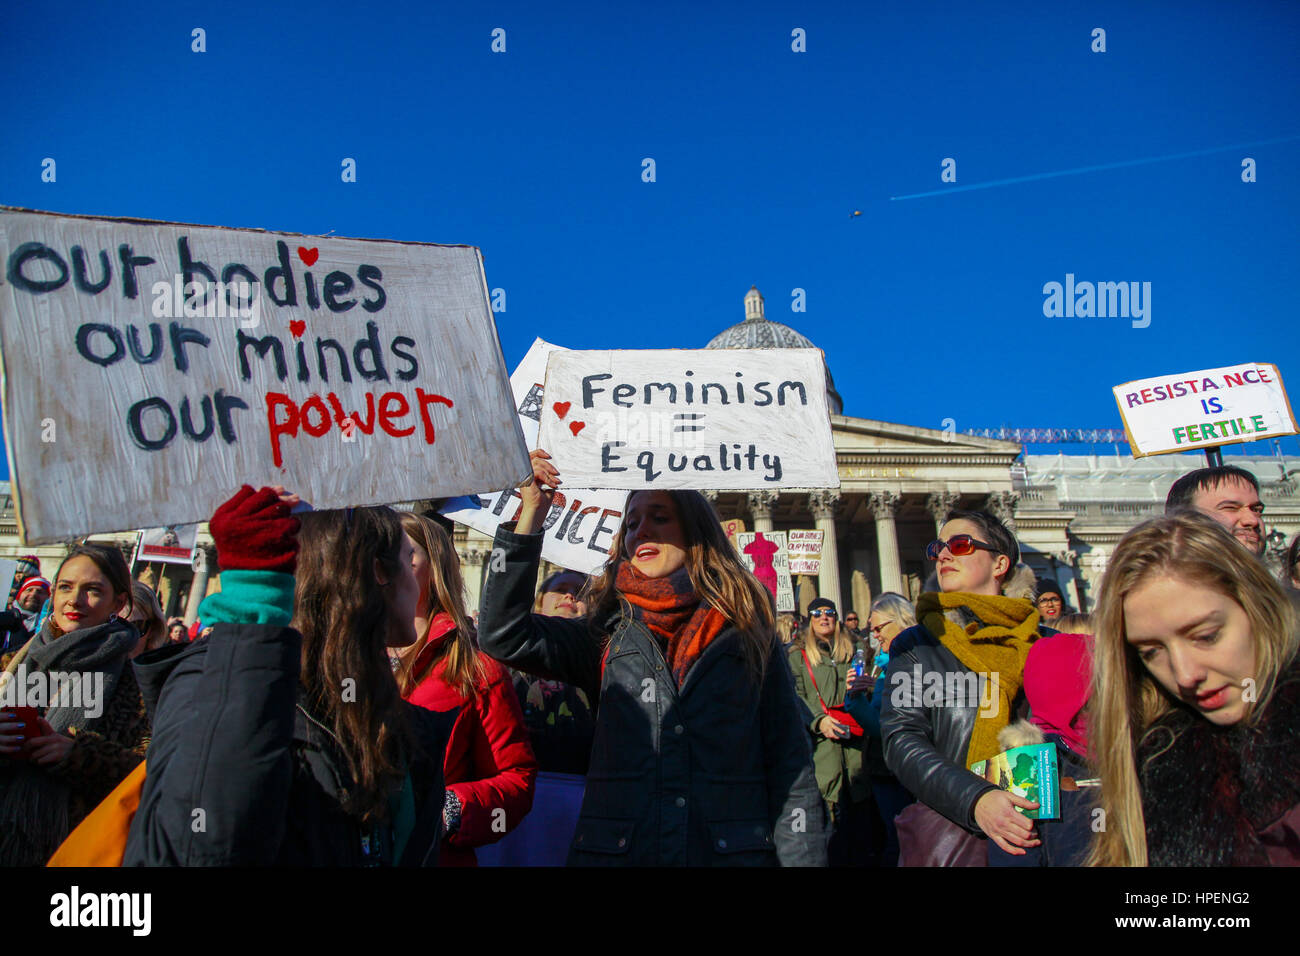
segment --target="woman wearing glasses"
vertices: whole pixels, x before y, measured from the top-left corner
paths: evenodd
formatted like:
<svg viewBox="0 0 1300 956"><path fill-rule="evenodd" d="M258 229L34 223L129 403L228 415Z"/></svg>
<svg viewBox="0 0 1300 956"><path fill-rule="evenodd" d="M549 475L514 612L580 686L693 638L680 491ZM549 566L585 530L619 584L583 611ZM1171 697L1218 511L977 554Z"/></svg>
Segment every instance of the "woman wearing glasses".
<svg viewBox="0 0 1300 956"><path fill-rule="evenodd" d="M870 779L864 764L864 736L860 730L825 713L822 707L843 707L849 680L856 675L853 664L856 651L869 658L869 652L839 623L835 603L825 598L817 598L808 605L809 623L794 640L787 655L797 692L812 716L808 727L813 745L813 761L819 789L827 805L832 831L827 853L830 866L862 866L870 862L871 808ZM870 667L863 677L869 679Z"/></svg>
<svg viewBox="0 0 1300 956"><path fill-rule="evenodd" d="M941 844L954 852L918 861L942 865L986 865L987 852L982 842L969 836L982 833L1013 856L1038 843L1031 821L1016 810L1038 806L970 773L970 764L999 754L998 733L1012 720L1019 701L1025 660L1032 642L1039 636L1038 613L1030 599L1005 595L1002 590L1020 558L1015 537L992 515L983 511L951 511L936 540L927 547L927 557L935 562L940 591L921 595L916 608L919 624L901 633L892 643L881 719L886 762L902 784L920 800L898 817L903 866L918 862L916 855Z"/></svg>

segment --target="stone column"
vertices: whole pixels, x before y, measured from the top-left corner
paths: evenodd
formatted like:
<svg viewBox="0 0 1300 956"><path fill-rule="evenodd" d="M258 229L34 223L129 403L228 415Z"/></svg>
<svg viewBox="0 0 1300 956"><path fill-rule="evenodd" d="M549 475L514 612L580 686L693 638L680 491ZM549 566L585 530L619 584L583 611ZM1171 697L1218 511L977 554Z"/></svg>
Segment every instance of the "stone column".
<svg viewBox="0 0 1300 956"><path fill-rule="evenodd" d="M753 523L753 531L757 532L772 533L773 527L772 510L779 496L777 492L763 490L748 493L747 502Z"/></svg>
<svg viewBox="0 0 1300 956"><path fill-rule="evenodd" d="M485 561L489 560L491 552L476 548L466 548L462 556L463 572L462 576L465 584L466 612L472 614L478 610L481 597Z"/></svg>
<svg viewBox="0 0 1300 956"><path fill-rule="evenodd" d="M902 499L898 494L888 491L871 493L868 497L868 505L875 518L878 556L880 564L882 593L887 592L903 593L904 589L903 585L895 522L895 516Z"/></svg>
<svg viewBox="0 0 1300 956"><path fill-rule="evenodd" d="M1076 569L1078 556L1076 551L1071 550L1054 553L1054 557L1066 570L1067 579L1064 584L1067 589L1067 598L1071 599L1069 603L1082 614L1083 608ZM1058 579L1058 584L1062 583Z"/></svg>
<svg viewBox="0 0 1300 956"><path fill-rule="evenodd" d="M1014 518L1014 512L1020 496L1011 492L997 492L989 496L987 507L990 512L1001 520L1013 535L1018 534Z"/></svg>
<svg viewBox="0 0 1300 956"><path fill-rule="evenodd" d="M198 616L198 607L208 592L208 582L212 569L215 565L215 555L208 547L200 545L196 548L193 563L194 574L185 609L183 620L187 627L192 624Z"/></svg>
<svg viewBox="0 0 1300 956"><path fill-rule="evenodd" d="M936 530L936 537L938 537L948 513L956 507L960 497L959 493L948 491L929 493L926 502L926 506L934 518Z"/></svg>
<svg viewBox="0 0 1300 956"><path fill-rule="evenodd" d="M832 490L822 490L809 493L809 505L815 519L817 528L823 531L823 542L818 580L820 596L833 600L842 615L845 611L840 587L835 518L835 510L840 499L839 492Z"/></svg>

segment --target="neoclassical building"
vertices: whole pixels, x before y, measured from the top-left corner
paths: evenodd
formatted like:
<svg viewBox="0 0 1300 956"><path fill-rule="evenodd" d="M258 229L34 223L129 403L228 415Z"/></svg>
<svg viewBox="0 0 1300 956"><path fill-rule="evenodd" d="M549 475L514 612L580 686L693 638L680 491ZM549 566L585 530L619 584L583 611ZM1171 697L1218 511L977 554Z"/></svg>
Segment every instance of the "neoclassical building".
<svg viewBox="0 0 1300 956"><path fill-rule="evenodd" d="M1180 475L1205 465L1201 454L1166 455L1135 460L1125 455L1024 455L1019 443L847 416L828 366L826 374L833 440L841 484L838 491L789 489L711 494L721 519L741 519L750 531L823 530L821 573L797 583L802 605L816 595L830 596L842 608L864 612L871 596L892 590L916 598L931 571L923 552L951 508L987 509L1001 517L1018 536L1024 561L1040 575L1057 579L1073 607L1091 611L1105 562L1121 536L1136 523L1162 512L1167 488ZM1300 458L1232 456L1231 462L1252 471L1260 481L1272 563L1300 529ZM744 298L744 320L714 335L707 348L816 348L814 343L791 327L767 319L760 291L753 287ZM200 525L199 543L204 553L197 569L172 564L158 581L166 612L191 620L203 596L218 586L210 538ZM491 548L491 538L458 525L454 537L463 562L470 609L477 609ZM18 542L8 483L0 483L0 558L35 553L48 576L66 550L63 546L24 548ZM96 536L117 542L130 557L136 533ZM135 571L156 578L160 566Z"/></svg>

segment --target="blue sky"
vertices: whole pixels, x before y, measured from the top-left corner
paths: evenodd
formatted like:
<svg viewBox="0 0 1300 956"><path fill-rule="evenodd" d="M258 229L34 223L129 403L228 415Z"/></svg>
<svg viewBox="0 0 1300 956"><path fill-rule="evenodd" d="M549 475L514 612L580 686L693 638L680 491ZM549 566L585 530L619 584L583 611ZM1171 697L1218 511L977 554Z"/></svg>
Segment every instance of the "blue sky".
<svg viewBox="0 0 1300 956"><path fill-rule="evenodd" d="M816 4L720 3L389 5L62 4L57 18L33 5L8 5L0 21L4 148L0 155L0 203L63 212L481 246L490 286L507 290L497 327L510 368L537 335L574 348L697 347L743 316L742 298L752 283L765 293L768 317L793 325L825 350L847 414L927 427L1120 426L1110 387L1132 379L1252 361L1274 362L1300 395L1295 326L1300 210L1300 5L1285 2ZM1151 282L1151 325L1139 330L1122 318L1045 318L1042 287L1070 273L1080 280ZM1278 139L1271 144L916 199L889 198L942 189L941 160L956 159L956 186ZM42 158L57 158L57 183L41 182ZM357 159L357 183L340 181L342 158ZM205 29L207 53L191 53L192 28ZM792 289L805 290L807 312L791 313ZM1241 161L1256 160L1257 182L1242 183ZM505 29L506 52L491 52L493 29ZM794 28L806 31L806 53L791 50ZM642 182L642 159L654 159L656 182ZM1106 52L1091 51L1095 27L1105 29Z"/></svg>

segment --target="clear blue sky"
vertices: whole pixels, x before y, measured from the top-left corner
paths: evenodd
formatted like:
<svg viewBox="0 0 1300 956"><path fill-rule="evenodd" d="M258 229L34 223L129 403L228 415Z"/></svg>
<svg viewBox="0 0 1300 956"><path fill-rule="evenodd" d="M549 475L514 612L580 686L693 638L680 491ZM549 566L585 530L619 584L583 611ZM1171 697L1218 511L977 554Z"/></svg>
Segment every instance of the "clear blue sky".
<svg viewBox="0 0 1300 956"><path fill-rule="evenodd" d="M960 429L1006 424L1119 427L1110 386L1136 378L1252 361L1274 361L1300 399L1295 308L1300 268L1300 3L1184 2L703 4L131 4L8 5L2 17L0 203L55 211L481 246L490 286L507 290L507 310L496 317L508 366L514 367L536 334L571 348L696 347L743 316L742 295L757 283L771 318L791 324L825 349L847 414L935 428L951 417ZM1139 330L1122 318L1044 318L1042 286L1069 273L1081 280L1151 282L1151 325ZM959 189L984 182L1290 137L1287 141L984 189ZM942 189L940 162L955 158L958 192L892 202L889 197ZM357 159L357 183L340 181L342 158ZM57 183L41 182L42 158L57 159ZM207 53L191 53L192 28L206 29ZM1257 160L1257 183L1241 182L1244 156ZM805 289L807 312L790 312L792 289ZM1093 28L1106 29L1106 52L1091 52ZM792 52L792 29L806 30L806 53ZM490 51L496 27L506 30L506 53ZM641 181L645 157L656 160L656 182Z"/></svg>

